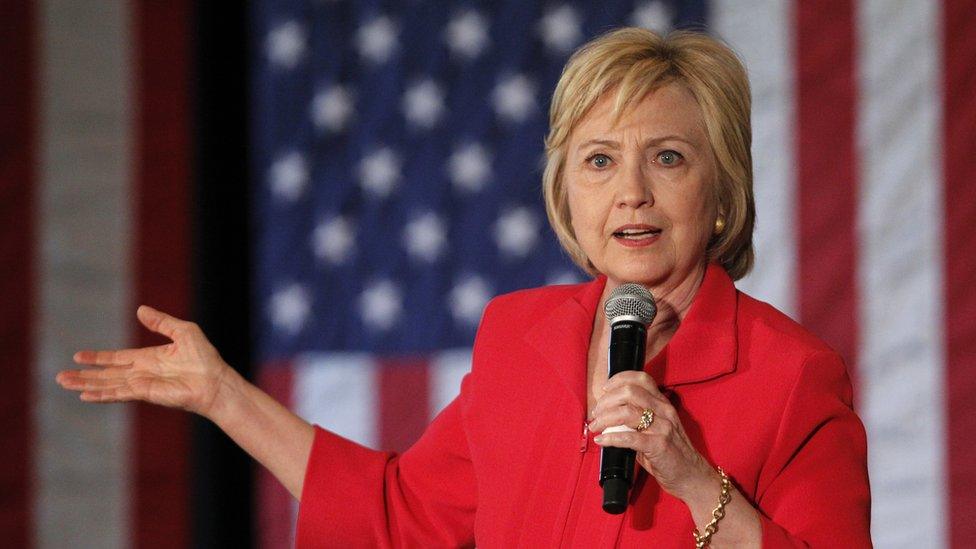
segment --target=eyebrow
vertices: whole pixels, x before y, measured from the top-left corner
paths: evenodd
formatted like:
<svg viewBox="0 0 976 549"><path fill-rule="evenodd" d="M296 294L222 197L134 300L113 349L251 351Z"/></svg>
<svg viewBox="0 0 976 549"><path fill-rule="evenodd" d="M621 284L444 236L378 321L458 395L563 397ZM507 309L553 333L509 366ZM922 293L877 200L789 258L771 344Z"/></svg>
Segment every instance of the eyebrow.
<svg viewBox="0 0 976 549"><path fill-rule="evenodd" d="M696 149L698 148L694 142L677 135L672 135L650 138L644 141L643 146L651 145L667 141L680 141ZM618 141L606 139L590 139L580 144L577 149L578 151L591 146L600 145L616 149L620 149L620 144Z"/></svg>

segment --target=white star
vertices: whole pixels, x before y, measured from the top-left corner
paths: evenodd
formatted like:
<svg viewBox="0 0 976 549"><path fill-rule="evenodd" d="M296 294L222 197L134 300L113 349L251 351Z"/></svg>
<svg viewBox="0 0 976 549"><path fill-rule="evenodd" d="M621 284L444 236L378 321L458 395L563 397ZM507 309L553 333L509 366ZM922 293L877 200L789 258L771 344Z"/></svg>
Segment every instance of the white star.
<svg viewBox="0 0 976 549"><path fill-rule="evenodd" d="M404 243L410 256L430 262L435 261L441 254L446 243L446 230L440 218L431 211L414 219L407 224L404 231Z"/></svg>
<svg viewBox="0 0 976 549"><path fill-rule="evenodd" d="M527 207L517 207L509 210L499 217L494 228L494 233L497 246L502 253L510 256L523 257L529 253L535 245L538 238L538 222L534 214Z"/></svg>
<svg viewBox="0 0 976 549"><path fill-rule="evenodd" d="M365 325L375 330L386 331L396 323L402 311L402 294L399 288L392 282L388 280L382 280L371 283L362 293L359 299L359 307L362 320Z"/></svg>
<svg viewBox="0 0 976 549"><path fill-rule="evenodd" d="M485 280L476 275L464 278L452 288L449 298L449 304L452 314L456 320L469 326L476 326L479 322L485 306L491 298L491 291Z"/></svg>
<svg viewBox="0 0 976 549"><path fill-rule="evenodd" d="M524 121L528 116L535 105L534 94L534 86L528 78L522 74L508 76L498 83L492 93L492 100L496 111L499 116L507 121L516 123Z"/></svg>
<svg viewBox="0 0 976 549"><path fill-rule="evenodd" d="M344 129L353 112L353 94L348 88L341 85L334 85L317 93L313 99L311 109L312 120L316 127L335 133Z"/></svg>
<svg viewBox="0 0 976 549"><path fill-rule="evenodd" d="M275 328L283 331L290 335L295 335L301 331L310 315L311 307L311 296L309 290L302 284L294 283L273 293L270 299L269 310L272 323Z"/></svg>
<svg viewBox="0 0 976 549"><path fill-rule="evenodd" d="M313 253L319 258L331 264L336 265L343 263L349 256L354 243L355 229L352 223L346 217L337 216L325 221L320 222L313 231L312 238Z"/></svg>
<svg viewBox="0 0 976 549"><path fill-rule="evenodd" d="M576 284L582 281L580 277L575 271L565 270L562 271L550 273L546 281L546 285L555 285Z"/></svg>
<svg viewBox="0 0 976 549"><path fill-rule="evenodd" d="M483 146L477 143L471 143L455 149L448 162L448 172L451 179L457 188L470 192L476 192L483 188L490 175L490 155Z"/></svg>
<svg viewBox="0 0 976 549"><path fill-rule="evenodd" d="M637 6L631 16L631 25L640 27L660 33L664 33L670 30L672 26L673 15L668 5L664 2L660 0L649 0Z"/></svg>
<svg viewBox="0 0 976 549"><path fill-rule="evenodd" d="M572 50L582 40L582 33L580 27L581 22L576 10L569 6L564 5L548 10L539 23L539 30L548 50L558 54L563 54Z"/></svg>
<svg viewBox="0 0 976 549"><path fill-rule="evenodd" d="M427 129L433 127L440 118L444 110L444 92L433 80L427 79L410 86L404 94L403 107L407 120L415 126Z"/></svg>
<svg viewBox="0 0 976 549"><path fill-rule="evenodd" d="M305 55L306 47L306 33L304 27L296 21L288 21L274 27L268 34L266 41L266 53L273 64L289 69L294 68Z"/></svg>
<svg viewBox="0 0 976 549"><path fill-rule="evenodd" d="M396 153L391 148L381 148L364 157L360 162L359 167L360 182L363 188L372 195L379 198L386 198L392 191L400 177L401 162Z"/></svg>
<svg viewBox="0 0 976 549"><path fill-rule="evenodd" d="M480 55L487 45L489 40L487 32L488 22L481 14L473 10L463 12L451 19L445 30L445 37L452 54L470 60Z"/></svg>
<svg viewBox="0 0 976 549"><path fill-rule="evenodd" d="M302 194L310 179L309 170L306 159L301 153L293 151L280 157L272 164L268 174L272 193L282 199L289 201L296 201Z"/></svg>
<svg viewBox="0 0 976 549"><path fill-rule="evenodd" d="M390 57L397 45L398 30L396 25L388 16L378 16L358 29L355 40L360 54L367 60L377 65L385 63Z"/></svg>

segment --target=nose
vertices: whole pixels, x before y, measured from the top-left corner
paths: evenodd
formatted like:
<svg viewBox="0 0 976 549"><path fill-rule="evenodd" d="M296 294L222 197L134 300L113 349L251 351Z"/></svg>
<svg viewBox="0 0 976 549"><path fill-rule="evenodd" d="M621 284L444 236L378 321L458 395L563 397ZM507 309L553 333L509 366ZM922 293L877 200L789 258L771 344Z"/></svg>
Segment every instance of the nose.
<svg viewBox="0 0 976 549"><path fill-rule="evenodd" d="M638 164L620 172L620 180L617 186L617 198L616 203L618 207L638 208L653 205L654 201L650 180L644 172L641 166Z"/></svg>

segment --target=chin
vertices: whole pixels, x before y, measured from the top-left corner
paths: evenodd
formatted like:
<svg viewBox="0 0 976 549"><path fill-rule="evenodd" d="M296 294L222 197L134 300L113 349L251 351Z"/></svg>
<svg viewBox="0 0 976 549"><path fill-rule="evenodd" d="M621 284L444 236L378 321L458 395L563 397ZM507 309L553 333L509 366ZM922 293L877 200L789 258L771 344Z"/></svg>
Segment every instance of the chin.
<svg viewBox="0 0 976 549"><path fill-rule="evenodd" d="M650 287L658 286L669 277L670 271L661 270L660 265L636 264L638 265L629 265L616 269L611 269L607 274L610 279L618 283L638 283L645 286Z"/></svg>

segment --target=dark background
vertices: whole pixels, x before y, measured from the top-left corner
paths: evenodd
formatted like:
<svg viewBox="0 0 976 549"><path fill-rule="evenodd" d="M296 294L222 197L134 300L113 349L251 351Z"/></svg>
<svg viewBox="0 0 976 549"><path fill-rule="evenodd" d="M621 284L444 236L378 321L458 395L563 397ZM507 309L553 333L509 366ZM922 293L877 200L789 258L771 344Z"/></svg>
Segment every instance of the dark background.
<svg viewBox="0 0 976 549"><path fill-rule="evenodd" d="M196 2L193 14L191 84L194 140L192 213L194 241L192 263L194 317L225 359L247 378L252 379L250 337L250 267L249 245L252 232L249 223L250 188L247 163L248 153L248 11L246 3ZM253 469L258 466L211 422L193 415L191 480L192 520L191 540L194 547L253 547L256 527L252 483Z"/></svg>

